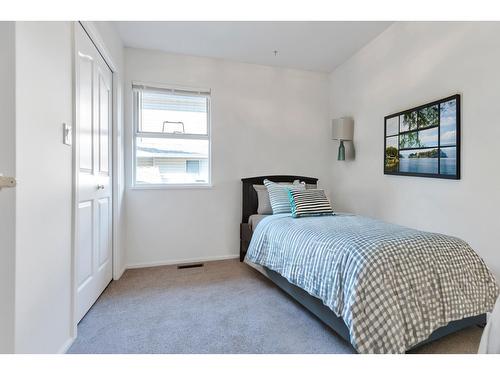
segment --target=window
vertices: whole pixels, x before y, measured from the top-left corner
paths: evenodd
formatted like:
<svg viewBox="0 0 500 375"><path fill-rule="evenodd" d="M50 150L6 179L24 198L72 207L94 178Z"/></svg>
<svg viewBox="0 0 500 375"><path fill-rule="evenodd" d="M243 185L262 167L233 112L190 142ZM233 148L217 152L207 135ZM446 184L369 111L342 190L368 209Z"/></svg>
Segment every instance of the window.
<svg viewBox="0 0 500 375"><path fill-rule="evenodd" d="M134 84L133 88L134 100L134 186L138 187L180 185L210 185L210 92L160 88Z"/></svg>

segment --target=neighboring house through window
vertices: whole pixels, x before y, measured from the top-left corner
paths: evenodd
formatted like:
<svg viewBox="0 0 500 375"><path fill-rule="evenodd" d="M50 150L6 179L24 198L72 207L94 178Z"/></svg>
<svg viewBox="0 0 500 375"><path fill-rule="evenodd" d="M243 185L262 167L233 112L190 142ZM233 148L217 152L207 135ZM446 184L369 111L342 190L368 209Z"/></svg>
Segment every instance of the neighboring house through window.
<svg viewBox="0 0 500 375"><path fill-rule="evenodd" d="M199 174L200 172L200 160L186 160L186 173L191 174Z"/></svg>

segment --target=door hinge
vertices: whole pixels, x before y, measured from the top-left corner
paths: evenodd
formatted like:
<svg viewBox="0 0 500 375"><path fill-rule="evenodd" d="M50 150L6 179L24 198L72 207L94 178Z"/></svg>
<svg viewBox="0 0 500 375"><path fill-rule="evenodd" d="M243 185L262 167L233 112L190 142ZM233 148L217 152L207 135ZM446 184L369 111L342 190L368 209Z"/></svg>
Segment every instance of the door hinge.
<svg viewBox="0 0 500 375"><path fill-rule="evenodd" d="M16 186L16 179L13 177L0 176L0 189L3 188L11 188Z"/></svg>

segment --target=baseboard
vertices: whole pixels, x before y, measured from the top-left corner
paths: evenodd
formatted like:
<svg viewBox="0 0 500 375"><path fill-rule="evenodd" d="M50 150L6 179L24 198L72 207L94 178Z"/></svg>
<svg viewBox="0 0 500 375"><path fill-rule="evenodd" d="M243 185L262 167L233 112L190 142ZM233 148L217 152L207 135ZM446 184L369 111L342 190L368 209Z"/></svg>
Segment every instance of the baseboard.
<svg viewBox="0 0 500 375"><path fill-rule="evenodd" d="M239 254L234 254L230 255L226 255L207 257L194 258L184 259L171 260L167 261L147 262L131 264L127 265L125 269L131 269L151 267L161 266L172 265L187 263L202 262L215 261L222 260L235 259L239 258Z"/></svg>
<svg viewBox="0 0 500 375"><path fill-rule="evenodd" d="M115 280L115 281L120 279L127 268L126 266L122 267L118 270L118 271L116 275L113 275L113 280Z"/></svg>
<svg viewBox="0 0 500 375"><path fill-rule="evenodd" d="M76 339L76 337L70 337L59 350L58 353L59 354L66 354L66 353L69 349Z"/></svg>

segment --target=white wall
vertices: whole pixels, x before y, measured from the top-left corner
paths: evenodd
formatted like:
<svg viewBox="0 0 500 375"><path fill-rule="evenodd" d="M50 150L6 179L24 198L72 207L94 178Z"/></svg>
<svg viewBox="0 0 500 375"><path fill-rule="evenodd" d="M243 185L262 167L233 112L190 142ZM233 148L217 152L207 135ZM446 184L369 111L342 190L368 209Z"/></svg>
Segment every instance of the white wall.
<svg viewBox="0 0 500 375"><path fill-rule="evenodd" d="M71 148L62 144L62 122L72 122L72 45L71 22L16 22L16 174L18 181L16 200L16 339L15 352L55 353L70 339L71 320L71 213L72 201Z"/></svg>
<svg viewBox="0 0 500 375"><path fill-rule="evenodd" d="M72 209L72 148L62 144L62 122L71 123L73 118L73 69L73 22L16 22L15 29L16 63L15 67L16 87L16 172L18 183L16 190L15 344L15 351L19 353L52 353L64 351L73 340L74 324L72 317L71 231ZM115 133L118 137L114 140L119 158L123 151L123 96L121 76L123 69L123 49L114 29L104 23L88 24L104 44L114 63L117 74L114 76L115 102L118 112L114 119ZM123 195L123 162L117 164L117 207L119 215L123 216L121 199ZM124 261L119 249L117 259L117 277L123 271ZM118 245L123 247L122 234L117 233ZM124 221L120 216L116 225L122 225Z"/></svg>
<svg viewBox="0 0 500 375"><path fill-rule="evenodd" d="M127 263L132 266L234 257L239 254L239 224L241 220L241 178L269 174L294 174L318 177L323 184L328 180L335 146L330 139L328 108L328 76L323 74L296 70L230 62L222 60L175 55L149 50L126 49L126 161L127 179L130 183L131 161L131 80L212 89L212 189L126 190L127 216Z"/></svg>
<svg viewBox="0 0 500 375"><path fill-rule="evenodd" d="M404 23L393 25L331 74L331 118L350 115L355 119L355 142L356 156L354 161L333 163L333 203L341 209L421 229L455 235L469 242L499 277L500 273L499 231L500 177L496 152L500 138L498 111L500 100L500 64L499 23ZM383 119L386 115L451 95L457 93L462 94L462 179L458 181L383 175Z"/></svg>
<svg viewBox="0 0 500 375"><path fill-rule="evenodd" d="M1 241L0 248L0 353L9 353L14 351L14 324L15 252L15 189L0 189L0 237ZM0 72L0 172L7 176L15 176L15 26L14 22L0 22Z"/></svg>

